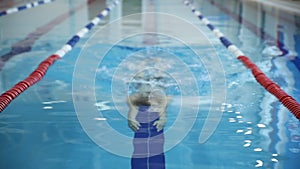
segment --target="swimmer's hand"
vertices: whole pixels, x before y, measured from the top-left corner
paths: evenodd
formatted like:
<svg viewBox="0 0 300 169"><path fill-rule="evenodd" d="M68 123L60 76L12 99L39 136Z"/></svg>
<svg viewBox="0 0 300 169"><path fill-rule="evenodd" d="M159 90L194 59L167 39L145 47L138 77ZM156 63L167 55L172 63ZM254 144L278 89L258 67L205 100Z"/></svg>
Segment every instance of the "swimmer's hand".
<svg viewBox="0 0 300 169"><path fill-rule="evenodd" d="M135 133L138 129L139 130L140 125L141 126L139 122L134 119L128 119L128 125Z"/></svg>
<svg viewBox="0 0 300 169"><path fill-rule="evenodd" d="M165 126L166 124L166 118L159 118L159 120L155 121L153 125L154 126L157 128L157 132L161 131Z"/></svg>

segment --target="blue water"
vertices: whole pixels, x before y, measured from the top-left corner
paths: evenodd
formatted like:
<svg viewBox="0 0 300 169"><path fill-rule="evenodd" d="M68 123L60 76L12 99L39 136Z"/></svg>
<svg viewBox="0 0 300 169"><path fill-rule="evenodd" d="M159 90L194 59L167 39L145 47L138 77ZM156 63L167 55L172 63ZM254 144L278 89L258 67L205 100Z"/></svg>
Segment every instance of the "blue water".
<svg viewBox="0 0 300 169"><path fill-rule="evenodd" d="M146 67L159 68L169 75L165 83L169 84L165 94L172 96L172 101L167 109L168 117L166 128L166 169L173 169L225 169L230 168L235 169L263 168L296 169L300 167L297 161L300 156L300 130L299 121L257 83L248 70L223 47L204 26L200 26L196 17L189 21L200 28L210 40L211 44L189 46L167 35L157 34L160 43L152 46L143 45L143 35L133 35L115 44L104 43L109 39L96 38L111 34L101 30L91 39L85 38L69 53L51 67L44 79L19 96L7 109L0 114L0 169L75 168L95 169L100 168L116 169L123 168L130 168L130 157L115 153L124 145L129 147L120 152L131 154L133 133L127 126L126 114L128 110L125 99L133 90L126 82L135 71ZM273 39L269 37L263 38L252 29L232 18L233 13L238 13L249 8L241 9L238 1L233 9L230 1L222 7L232 10L230 14L207 1L196 1L198 9L235 44L261 68L268 76L299 101L300 77L298 55L294 58L288 55L279 56L283 49L275 39L279 39L286 49L295 53L300 53L297 15L294 24L279 23L280 26L273 29L267 27L272 24L268 19L273 14L265 7L265 23L256 26L268 25L263 28L265 34L276 35ZM34 43L30 51L16 55L6 62L1 74L1 90L5 91L28 75L38 63L58 49L87 22L90 16L86 16L87 9L90 8L90 15L99 9L91 9L93 4L104 8L103 4L95 2L73 14ZM226 99L223 104L217 106L211 105L213 92L210 68L203 59L213 57L212 50L217 55L222 64L218 69L224 70L225 84L221 89L226 91ZM224 113L217 128L205 143L198 143L199 136L211 108L217 108ZM42 24L33 22L30 27L10 37L5 34L1 34L1 56L8 52L14 43L24 38ZM122 28L129 33L131 29L138 29L140 20L136 19ZM8 28L3 25L21 14L0 19L2 32L7 32ZM128 14L136 10L140 3L124 1L126 7L130 6L135 10L127 9L123 14ZM104 123L126 141L115 139L107 130L103 130ZM62 0L61 3L72 9L83 2L77 1L71 3ZM180 1L177 6L188 16L194 17ZM89 122L97 126L85 126L84 116L93 117ZM79 109L76 106L86 103L92 106ZM183 136L177 144L172 142L172 138ZM91 72L95 81L86 79ZM201 51L199 58L192 49ZM251 14L245 20L252 22ZM110 21L106 19L100 28ZM83 58L89 64L79 62ZM110 46L109 52L101 55ZM82 14L87 17L78 20ZM190 123L192 127L184 132ZM42 9L52 9L50 5ZM40 9L32 9L34 14ZM180 104L183 98L188 101ZM94 93L90 93L92 88L96 89ZM294 41L290 41L291 33ZM103 141L99 142L97 135ZM95 111L94 115L89 110Z"/></svg>

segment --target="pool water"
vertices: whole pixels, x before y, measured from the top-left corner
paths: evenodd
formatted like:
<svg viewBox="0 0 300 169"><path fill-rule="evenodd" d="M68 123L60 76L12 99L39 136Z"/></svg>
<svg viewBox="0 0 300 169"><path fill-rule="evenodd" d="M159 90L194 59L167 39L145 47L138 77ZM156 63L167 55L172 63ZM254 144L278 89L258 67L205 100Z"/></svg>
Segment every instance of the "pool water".
<svg viewBox="0 0 300 169"><path fill-rule="evenodd" d="M300 166L297 160L300 156L300 122L274 97L259 86L248 70L223 47L219 41L182 2L173 0L153 1L123 0L123 8L117 7L87 37L82 39L73 50L53 65L42 80L19 96L0 115L0 169L23 168L29 169L44 168L88 169L105 168L109 169L130 168L130 158L133 147L133 133L127 125L127 112L126 97L134 92L133 84L136 73L145 70L159 70L165 75L166 95L173 97L167 109L168 115L165 130L165 165L167 169L225 169L229 168L244 169L255 168L298 169ZM298 101L300 101L299 66L300 39L299 30L299 14L289 13L276 8L258 3L235 0L196 0L193 4L219 29L273 80ZM63 0L0 18L1 67L0 71L1 81L0 90L4 92L28 75L45 58L55 52L72 36L94 17L100 10L105 8L105 2L96 0L91 2ZM37 15L37 19L32 20L32 14L48 13L52 15ZM160 13L140 13L144 11Z"/></svg>

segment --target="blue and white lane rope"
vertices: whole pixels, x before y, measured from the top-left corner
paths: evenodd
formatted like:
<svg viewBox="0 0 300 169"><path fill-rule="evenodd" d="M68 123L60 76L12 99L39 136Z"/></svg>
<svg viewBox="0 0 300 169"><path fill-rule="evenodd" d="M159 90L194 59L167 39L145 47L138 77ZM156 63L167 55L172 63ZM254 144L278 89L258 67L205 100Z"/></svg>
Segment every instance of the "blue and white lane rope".
<svg viewBox="0 0 300 169"><path fill-rule="evenodd" d="M4 11L1 11L0 13L0 17L10 14L22 11L26 9L34 8L35 7L45 4L50 3L56 1L54 0L39 0L41 1L37 1L29 3L28 3L24 5L17 7L10 8Z"/></svg>
<svg viewBox="0 0 300 169"><path fill-rule="evenodd" d="M72 49L82 37L83 37L96 25L98 25L102 18L103 18L108 15L109 12L116 6L121 2L117 0L116 0L105 8L103 11L88 24L75 35L60 49L54 54L53 54L40 63L38 66L28 77L16 84L10 89L2 94L1 93L0 100L0 112L2 112L11 102L12 101L23 92L36 83L42 79L45 75L50 66L56 62L54 61L56 61L61 58L70 51L72 50Z"/></svg>
<svg viewBox="0 0 300 169"><path fill-rule="evenodd" d="M281 89L279 85L278 85L266 76L248 57L244 55L244 53L240 50L228 40L220 30L216 28L211 24L210 24L209 20L202 15L200 11L196 10L196 8L188 1L190 0L185 0L184 3L185 5L190 7L192 11L203 23L205 25L214 33L216 37L218 37L221 42L230 52L234 54L236 58L242 62L246 67L250 69L257 82L278 99L287 109L291 111L298 120L300 120L300 104L291 96Z"/></svg>
<svg viewBox="0 0 300 169"><path fill-rule="evenodd" d="M119 4L119 0L117 0L115 1L109 5L99 14L89 23L82 29L73 36L62 48L55 53L55 55L57 55L62 58L65 54L72 50L72 49L82 37L83 37L96 25L98 25L102 18L103 18L108 15L108 14L113 8Z"/></svg>
<svg viewBox="0 0 300 169"><path fill-rule="evenodd" d="M213 26L208 19L204 17L200 11L196 10L196 8L187 0L183 2L185 3L185 5L189 6L194 14L201 20L203 24L207 26L222 43L230 52L232 52L235 57L244 56L244 53L240 50L232 43L227 39L221 31Z"/></svg>

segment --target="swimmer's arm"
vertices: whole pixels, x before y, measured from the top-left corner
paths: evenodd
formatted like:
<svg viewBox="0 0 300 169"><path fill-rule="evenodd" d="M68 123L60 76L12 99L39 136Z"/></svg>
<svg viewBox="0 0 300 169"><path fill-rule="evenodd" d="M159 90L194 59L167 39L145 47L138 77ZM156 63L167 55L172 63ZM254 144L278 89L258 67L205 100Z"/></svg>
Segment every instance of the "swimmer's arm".
<svg viewBox="0 0 300 169"><path fill-rule="evenodd" d="M166 119L167 117L167 111L166 110L168 105L171 100L171 97L169 96L168 95L164 101L163 100L161 111L159 113L159 117L163 119Z"/></svg>
<svg viewBox="0 0 300 169"><path fill-rule="evenodd" d="M136 118L138 111L136 106L132 104L133 100L134 100L135 96L129 96L129 99L127 101L128 107L129 105L128 120L128 125L135 133L138 129L139 130L140 125L138 121L137 122Z"/></svg>
<svg viewBox="0 0 300 169"><path fill-rule="evenodd" d="M128 101L127 99L127 103L129 108L128 117L129 121L131 119L135 119L137 115L138 111L136 106L131 103L133 102L135 98L134 94L133 96L129 96Z"/></svg>
<svg viewBox="0 0 300 169"><path fill-rule="evenodd" d="M162 104L161 110L159 112L159 118L154 124L154 126L156 126L158 132L162 130L165 127L167 119L167 111L166 111L168 103L169 103L171 99L172 98L168 96L161 104Z"/></svg>

